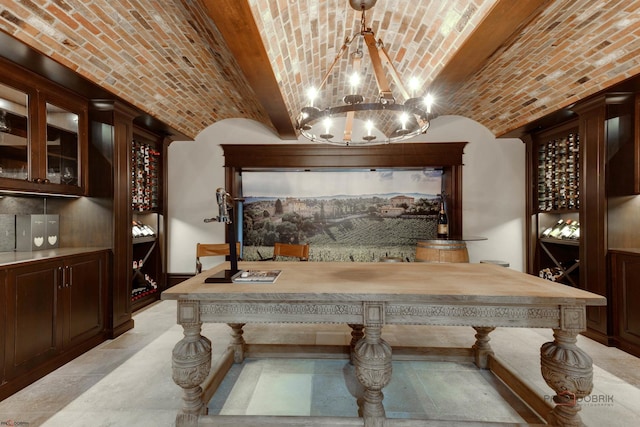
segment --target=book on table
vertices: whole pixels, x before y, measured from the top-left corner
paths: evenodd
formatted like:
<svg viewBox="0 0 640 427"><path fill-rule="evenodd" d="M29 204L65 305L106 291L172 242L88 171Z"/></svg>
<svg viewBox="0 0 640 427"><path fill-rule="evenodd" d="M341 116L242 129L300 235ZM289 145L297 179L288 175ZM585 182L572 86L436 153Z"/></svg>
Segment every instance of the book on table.
<svg viewBox="0 0 640 427"><path fill-rule="evenodd" d="M232 281L235 283L272 283L276 281L280 274L282 270L241 270L232 277Z"/></svg>

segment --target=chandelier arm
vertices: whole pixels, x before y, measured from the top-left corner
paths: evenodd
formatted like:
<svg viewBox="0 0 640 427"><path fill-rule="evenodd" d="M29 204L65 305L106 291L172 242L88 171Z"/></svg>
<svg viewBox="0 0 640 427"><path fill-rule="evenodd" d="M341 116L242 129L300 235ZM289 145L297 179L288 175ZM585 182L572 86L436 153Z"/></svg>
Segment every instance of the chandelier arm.
<svg viewBox="0 0 640 427"><path fill-rule="evenodd" d="M348 144L352 139L353 123L355 115L355 111L349 111L346 116L345 128L343 135L343 140ZM361 56L354 56L353 59L353 65L352 63L354 73L360 73L361 69Z"/></svg>
<svg viewBox="0 0 640 427"><path fill-rule="evenodd" d="M332 73L333 70L338 61L342 58L348 47L351 43L355 37L345 38L345 41L341 48L339 52L334 59L328 70L325 74L317 90L320 91L328 79L328 78Z"/></svg>
<svg viewBox="0 0 640 427"><path fill-rule="evenodd" d="M381 53L381 57L385 63L389 66L391 71L391 75L396 85L399 89L406 100L410 98L409 94L406 89L401 80L399 74L397 70L391 61L389 56L381 40L379 40L380 47L379 52Z"/></svg>
<svg viewBox="0 0 640 427"><path fill-rule="evenodd" d="M395 102L394 98L389 86L389 83L385 75L377 47L376 46L375 35L372 33L364 33L363 36L367 46L372 64L374 73L379 91L380 91L380 98L389 102Z"/></svg>
<svg viewBox="0 0 640 427"><path fill-rule="evenodd" d="M354 111L349 111L346 116L345 123L345 127L343 135L343 141L348 144L352 141L352 137L353 125L355 113Z"/></svg>

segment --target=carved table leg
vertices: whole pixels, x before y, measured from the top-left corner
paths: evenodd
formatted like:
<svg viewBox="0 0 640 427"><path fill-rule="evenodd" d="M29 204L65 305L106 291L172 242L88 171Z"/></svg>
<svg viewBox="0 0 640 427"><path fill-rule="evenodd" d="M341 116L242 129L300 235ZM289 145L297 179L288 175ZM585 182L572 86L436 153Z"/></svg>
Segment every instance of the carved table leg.
<svg viewBox="0 0 640 427"><path fill-rule="evenodd" d="M357 342L354 351L354 360L356 376L364 388L364 401L362 413L365 427L383 427L385 420L385 412L382 402L384 396L382 390L391 381L392 367L392 353L390 345L381 338L382 326L384 322L384 304L378 303L365 303L365 336Z"/></svg>
<svg viewBox="0 0 640 427"><path fill-rule="evenodd" d="M577 400L587 396L592 392L593 382L592 359L576 345L578 330L566 330L554 329L554 341L543 344L541 348L541 371L546 383L557 393L553 398L556 405L550 414L548 421L551 425L570 426L583 426L582 420L578 414L581 408Z"/></svg>
<svg viewBox="0 0 640 427"><path fill-rule="evenodd" d="M350 363L353 364L354 362L354 350L357 343L363 338L364 334L363 329L364 331L364 326L360 324L347 324L352 329L351 333L350 350Z"/></svg>
<svg viewBox="0 0 640 427"><path fill-rule="evenodd" d="M206 407L202 400L202 389L200 385L208 376L211 366L211 341L201 335L201 323L183 324L184 338L175 345L172 354L172 376L175 383L183 389L183 404L182 411L176 418L176 426L197 426L198 415L206 413Z"/></svg>
<svg viewBox="0 0 640 427"><path fill-rule="evenodd" d="M228 326L230 326L232 330L231 337L232 335L232 340L230 344L234 351L234 363L242 363L244 360L244 355L246 343L243 337L243 328L246 323L229 323Z"/></svg>
<svg viewBox="0 0 640 427"><path fill-rule="evenodd" d="M473 327L477 332L475 336L476 340L475 344L471 347L474 351L474 355L475 363L478 368L484 369L488 369L488 355L493 355L494 353L489 343L490 339L488 335L496 328L492 327Z"/></svg>

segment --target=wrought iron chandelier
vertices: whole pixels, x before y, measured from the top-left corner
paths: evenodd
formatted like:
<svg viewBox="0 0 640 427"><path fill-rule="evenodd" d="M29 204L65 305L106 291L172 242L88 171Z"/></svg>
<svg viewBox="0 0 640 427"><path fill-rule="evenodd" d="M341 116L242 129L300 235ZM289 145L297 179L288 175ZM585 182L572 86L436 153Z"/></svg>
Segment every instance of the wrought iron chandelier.
<svg viewBox="0 0 640 427"><path fill-rule="evenodd" d="M367 26L365 12L376 4L376 0L349 0L350 7L361 12L360 31L347 38L321 82L318 88L312 88L308 91L309 103L302 108L297 118L296 126L303 136L312 141L346 146L384 144L404 140L426 132L429 127L433 100L431 95L415 97L418 87L416 79L411 79L409 93L401 80L399 73L392 63L381 39L376 41L374 32ZM351 72L349 79L350 91L342 98L343 104L331 107L319 108L314 105L315 99L323 89L328 80L337 81L345 80L334 76L336 66L343 58L352 45L356 45L350 53L350 63L347 67ZM359 86L368 68L363 65L365 45L377 89L367 101ZM385 63L395 85L394 90L404 98L404 103L398 102L383 68ZM342 135L335 136L341 129Z"/></svg>

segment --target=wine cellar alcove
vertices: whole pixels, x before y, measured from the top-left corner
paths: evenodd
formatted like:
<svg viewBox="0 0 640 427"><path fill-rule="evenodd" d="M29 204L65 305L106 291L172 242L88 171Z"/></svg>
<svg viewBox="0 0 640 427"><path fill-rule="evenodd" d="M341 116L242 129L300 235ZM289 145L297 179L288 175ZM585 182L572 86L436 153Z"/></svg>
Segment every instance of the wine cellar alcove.
<svg viewBox="0 0 640 427"><path fill-rule="evenodd" d="M539 123L523 138L527 144L527 248L527 272L605 296L608 300L607 307L589 307L587 313L587 329L585 335L602 343L627 349L636 347L626 344L634 333L620 330L630 316L619 310L630 302L620 301L621 297L634 298L638 293L630 287L630 279L616 263L638 255L638 242L633 230L640 225L632 207L636 198L638 178L640 114L637 94L640 89L640 81L628 81L618 87L578 103ZM578 238L564 238L545 235L559 222L579 225ZM627 291L620 291L621 283L627 286Z"/></svg>

